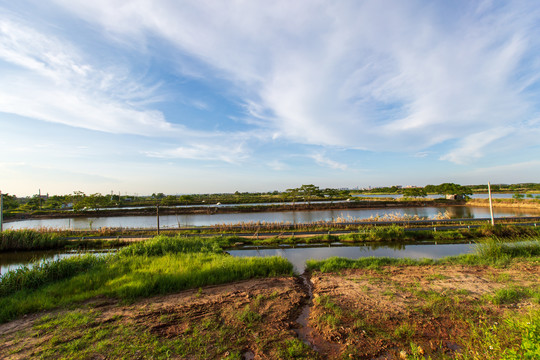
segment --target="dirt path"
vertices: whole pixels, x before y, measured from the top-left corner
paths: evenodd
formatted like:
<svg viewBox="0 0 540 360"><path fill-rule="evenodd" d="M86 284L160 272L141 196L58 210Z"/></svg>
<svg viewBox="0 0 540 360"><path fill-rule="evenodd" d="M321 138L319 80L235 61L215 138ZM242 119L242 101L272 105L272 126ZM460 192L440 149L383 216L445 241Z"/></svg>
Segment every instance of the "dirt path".
<svg viewBox="0 0 540 360"><path fill-rule="evenodd" d="M401 359L411 354L411 342L418 352L434 359L459 355L466 346L470 323L497 322L507 312L521 313L539 305L525 296L503 300L498 305L495 300L500 289L538 289L540 285L540 265L519 263L507 268L448 266L423 266L385 267L375 270L364 269L312 274L313 304L307 314L307 325L312 333L307 335L309 346L299 340L297 320L309 299L306 284L299 278L257 279L220 286L207 287L143 300L131 305L124 305L109 299L96 299L81 305L79 309L32 315L0 326L0 358L12 359L68 357L94 359L137 358L216 359L283 359L292 358L319 359Z"/></svg>

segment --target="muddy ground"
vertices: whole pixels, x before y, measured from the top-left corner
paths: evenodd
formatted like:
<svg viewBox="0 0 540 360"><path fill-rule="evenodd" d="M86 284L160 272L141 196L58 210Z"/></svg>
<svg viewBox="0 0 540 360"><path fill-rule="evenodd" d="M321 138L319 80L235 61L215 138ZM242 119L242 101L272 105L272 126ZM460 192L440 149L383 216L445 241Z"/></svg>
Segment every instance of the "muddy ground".
<svg viewBox="0 0 540 360"><path fill-rule="evenodd" d="M0 359L50 358L80 358L95 359L128 358L221 359L277 359L296 358L319 359L402 359L411 354L411 343L417 353L436 358L457 358L468 349L471 324L495 323L510 313L524 313L539 304L524 296L496 302L497 291L506 288L539 288L540 264L517 263L507 268L450 265L386 267L375 270L366 269L341 271L334 273L315 273L311 275L312 292L302 278L284 278L258 279L220 286L207 287L143 300L133 304L122 304L110 299L95 299L74 309L31 315L0 326ZM308 321L302 325L297 322L302 313Z"/></svg>

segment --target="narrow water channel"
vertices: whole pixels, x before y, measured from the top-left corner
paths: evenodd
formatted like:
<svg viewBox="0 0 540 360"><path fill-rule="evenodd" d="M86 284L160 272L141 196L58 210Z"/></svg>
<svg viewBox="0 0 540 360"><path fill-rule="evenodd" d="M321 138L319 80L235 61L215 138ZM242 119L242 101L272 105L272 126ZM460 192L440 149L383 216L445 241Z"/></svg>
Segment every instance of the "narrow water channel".
<svg viewBox="0 0 540 360"><path fill-rule="evenodd" d="M229 250L228 253L233 256L242 257L279 256L286 258L293 264L295 272L299 274L304 273L306 261L310 259L321 260L336 256L354 259L373 256L377 257L410 258L418 259L423 258L437 259L442 257L470 253L474 248L474 244L412 244L378 243L349 246L339 243L331 244L307 245L300 244L295 246L282 246L275 248L249 247L242 249ZM0 275L26 265L32 266L32 264L56 260L81 254L91 253L102 256L116 249L101 249L92 251L42 251L22 252L0 253Z"/></svg>

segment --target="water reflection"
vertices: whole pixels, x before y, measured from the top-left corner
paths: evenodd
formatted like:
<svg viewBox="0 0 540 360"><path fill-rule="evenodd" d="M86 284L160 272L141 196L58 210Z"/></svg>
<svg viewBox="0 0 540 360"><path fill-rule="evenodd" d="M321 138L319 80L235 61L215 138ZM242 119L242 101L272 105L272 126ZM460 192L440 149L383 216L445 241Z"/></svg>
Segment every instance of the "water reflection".
<svg viewBox="0 0 540 360"><path fill-rule="evenodd" d="M256 222L281 223L288 223L293 224L335 220L352 221L356 219L368 219L372 217L381 217L394 215L401 216L417 216L421 218L433 218L439 214L447 213L453 218L489 218L489 208L485 207L453 206L439 206L437 207L421 207L399 208L332 210L270 212L211 214L165 215L160 216L160 227L165 228L174 228L190 226L208 226L220 224L232 224ZM96 217L53 219L40 219L9 222L5 224L5 229L40 228L95 229L104 227L121 228L156 228L156 216L122 216L120 217ZM530 209L508 208L494 208L494 217L537 216L540 212Z"/></svg>
<svg viewBox="0 0 540 360"><path fill-rule="evenodd" d="M420 259L424 258L437 259L445 257L469 253L473 251L475 244L442 244L438 245L432 244L370 244L361 246L323 247L310 248L306 247L296 248L285 248L271 249L265 248L242 250L232 250L228 252L233 256L242 257L259 256L257 257L270 256L280 256L289 260L294 266L296 273L303 273L306 261L310 259L321 260L336 256L352 259L356 259L366 257L378 257L407 258Z"/></svg>
<svg viewBox="0 0 540 360"><path fill-rule="evenodd" d="M0 276L6 273L6 272L15 270L25 265L32 267L38 264L40 264L46 261L53 261L82 254L91 253L100 256L113 252L115 250L83 251L65 251L51 250L49 251L39 251L17 252L0 253Z"/></svg>

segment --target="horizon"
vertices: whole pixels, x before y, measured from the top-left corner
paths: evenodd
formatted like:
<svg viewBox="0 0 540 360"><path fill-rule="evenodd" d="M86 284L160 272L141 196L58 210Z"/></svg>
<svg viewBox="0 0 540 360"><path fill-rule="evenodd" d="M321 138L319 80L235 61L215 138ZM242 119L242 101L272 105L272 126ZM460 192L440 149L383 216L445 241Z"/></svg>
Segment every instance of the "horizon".
<svg viewBox="0 0 540 360"><path fill-rule="evenodd" d="M225 2L161 0L108 1L54 0L49 2L0 0L0 187L0 191L22 197L42 192L61 196L77 190L85 193L186 194L283 191L301 184L315 184L322 188L345 188L402 185L422 186L447 182L463 184L517 184L540 178L540 62L536 61L540 48L540 9L534 1L514 1L503 4L480 0L435 3L423 0L401 1L327 1Z"/></svg>

